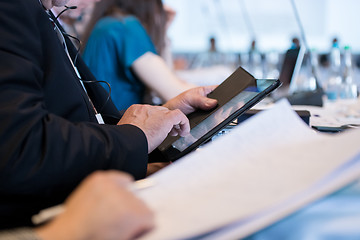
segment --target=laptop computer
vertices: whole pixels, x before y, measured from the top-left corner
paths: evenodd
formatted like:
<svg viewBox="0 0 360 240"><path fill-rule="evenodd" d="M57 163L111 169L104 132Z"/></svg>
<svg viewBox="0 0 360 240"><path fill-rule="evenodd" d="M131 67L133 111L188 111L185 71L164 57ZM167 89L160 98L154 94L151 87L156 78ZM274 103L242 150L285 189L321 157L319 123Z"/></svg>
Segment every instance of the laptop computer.
<svg viewBox="0 0 360 240"><path fill-rule="evenodd" d="M295 92L296 88L296 79L298 78L299 74L306 50L305 47L301 47L294 49L290 49L286 51L280 71L279 80L281 81L282 85L273 95L272 97L276 100L291 94Z"/></svg>

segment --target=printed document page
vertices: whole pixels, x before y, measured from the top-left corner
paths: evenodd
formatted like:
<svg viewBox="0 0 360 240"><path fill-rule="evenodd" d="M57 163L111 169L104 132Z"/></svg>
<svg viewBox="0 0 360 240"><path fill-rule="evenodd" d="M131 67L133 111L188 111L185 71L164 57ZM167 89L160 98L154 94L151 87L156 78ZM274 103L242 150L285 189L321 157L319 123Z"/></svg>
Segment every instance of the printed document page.
<svg viewBox="0 0 360 240"><path fill-rule="evenodd" d="M209 233L236 222L248 220L283 205L296 196L300 196L329 176L342 166L358 157L359 147L360 131L354 130L335 135L317 133L306 125L291 108L285 100L268 110L260 113L235 128L230 132L170 165L152 176L155 185L149 188L138 192L139 196L144 200L155 213L156 223L156 228L142 239L179 239L195 237ZM258 229L260 225L243 231L236 237L243 237ZM301 207L302 203L297 203L296 207ZM261 227L272 222L262 223ZM297 210L293 205L291 211Z"/></svg>

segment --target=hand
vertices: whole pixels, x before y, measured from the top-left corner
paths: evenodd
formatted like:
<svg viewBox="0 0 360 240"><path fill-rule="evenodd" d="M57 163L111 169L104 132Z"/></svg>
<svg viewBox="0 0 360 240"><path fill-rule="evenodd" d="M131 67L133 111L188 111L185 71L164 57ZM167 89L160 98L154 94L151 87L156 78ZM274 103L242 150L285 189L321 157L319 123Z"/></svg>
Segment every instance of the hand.
<svg viewBox="0 0 360 240"><path fill-rule="evenodd" d="M217 105L217 100L215 99L207 98L206 96L216 88L218 86L209 86L205 87L199 87L191 89L186 91L174 98L170 100L162 106L166 107L171 110L177 109L181 110L184 114L188 114L192 112L196 109L209 110L213 108Z"/></svg>
<svg viewBox="0 0 360 240"><path fill-rule="evenodd" d="M87 177L67 200L65 204L65 211L54 220L48 224L36 230L37 234L44 240L49 239L55 240L60 239L133 239L150 230L153 226L153 215L141 200L136 197L133 193L129 191L127 186L131 183L131 178L129 175L115 171L103 172L99 171Z"/></svg>
<svg viewBox="0 0 360 240"><path fill-rule="evenodd" d="M188 134L190 130L189 122L186 116L179 110L170 110L165 107L145 105L131 105L127 110L117 125L130 124L139 127L145 134L147 138L148 144L148 153L152 152L155 148L159 146L162 141L166 138L168 134L175 136L179 135L184 136Z"/></svg>

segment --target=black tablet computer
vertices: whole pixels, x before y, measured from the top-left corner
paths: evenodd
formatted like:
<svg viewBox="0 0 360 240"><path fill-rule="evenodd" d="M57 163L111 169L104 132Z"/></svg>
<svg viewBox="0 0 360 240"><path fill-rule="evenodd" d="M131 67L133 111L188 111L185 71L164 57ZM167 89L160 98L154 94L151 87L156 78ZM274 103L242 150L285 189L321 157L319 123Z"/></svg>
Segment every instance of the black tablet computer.
<svg viewBox="0 0 360 240"><path fill-rule="evenodd" d="M218 99L218 106L209 111L198 110L188 115L190 123L190 134L184 137L176 136L168 136L158 148L166 160L172 161L176 160L197 148L208 140L249 109L281 85L280 80L266 79L256 79L244 69L240 67L208 95L209 98Z"/></svg>

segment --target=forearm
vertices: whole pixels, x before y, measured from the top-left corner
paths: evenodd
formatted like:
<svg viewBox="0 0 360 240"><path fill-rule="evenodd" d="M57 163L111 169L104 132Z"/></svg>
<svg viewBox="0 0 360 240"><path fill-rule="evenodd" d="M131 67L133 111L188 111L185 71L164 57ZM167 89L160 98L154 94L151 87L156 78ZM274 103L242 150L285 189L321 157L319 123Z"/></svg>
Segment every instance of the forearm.
<svg viewBox="0 0 360 240"><path fill-rule="evenodd" d="M0 147L2 167L0 169L3 181L0 185L8 193L23 193L28 191L39 192L52 186L60 184L65 186L68 185L70 190L81 181L85 176L94 171L100 169L115 169L122 170L131 174L137 179L145 177L147 160L147 141L145 136L139 128L130 125L116 126L99 125L95 123L88 123L74 124L53 115L49 123L45 120L41 121L37 124L24 124L24 126L10 126L6 128L14 131L1 135L1 139L8 139L8 141L3 143ZM20 184L27 181L26 185ZM46 178L46 182L42 180Z"/></svg>
<svg viewBox="0 0 360 240"><path fill-rule="evenodd" d="M195 87L195 85L183 81L176 76L173 71L169 68L161 57L152 53L148 52L139 58L133 63L132 67L138 76L144 83L148 87L158 93L163 100L167 101L185 91L191 88Z"/></svg>

